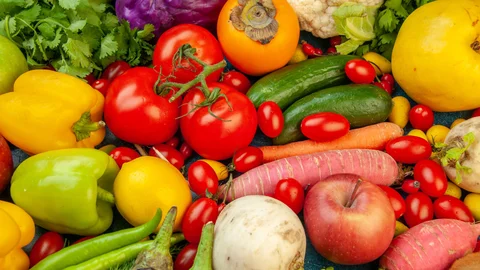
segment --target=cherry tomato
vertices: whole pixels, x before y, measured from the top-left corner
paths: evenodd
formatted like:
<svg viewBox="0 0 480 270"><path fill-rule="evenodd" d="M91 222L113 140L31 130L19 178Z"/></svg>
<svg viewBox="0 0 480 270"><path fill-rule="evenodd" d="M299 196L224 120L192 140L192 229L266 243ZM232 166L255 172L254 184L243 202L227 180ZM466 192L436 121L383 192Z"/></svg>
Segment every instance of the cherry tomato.
<svg viewBox="0 0 480 270"><path fill-rule="evenodd" d="M330 47L326 50L326 54L335 54L337 51L335 47Z"/></svg>
<svg viewBox="0 0 480 270"><path fill-rule="evenodd" d="M120 60L118 60L108 65L101 75L101 79L105 79L111 82L113 80L117 77L121 75L125 72L131 68L131 67L127 62Z"/></svg>
<svg viewBox="0 0 480 270"><path fill-rule="evenodd" d="M190 243L184 247L179 253L176 258L174 264L174 269L177 270L190 270L193 265L195 257L197 252L198 246L198 244L194 244Z"/></svg>
<svg viewBox="0 0 480 270"><path fill-rule="evenodd" d="M180 142L179 138L175 136L165 142L165 145L171 146L173 148L177 148Z"/></svg>
<svg viewBox="0 0 480 270"><path fill-rule="evenodd" d="M297 214L302 210L304 203L305 196L305 192L301 184L296 180L292 178L286 178L288 179L283 179L278 182L275 189L274 197L285 204L289 207Z"/></svg>
<svg viewBox="0 0 480 270"><path fill-rule="evenodd" d="M30 255L30 267L32 267L42 260L46 257L50 255L63 249L64 245L64 238L59 234L55 232L47 232L38 238L38 239L33 246Z"/></svg>
<svg viewBox="0 0 480 270"><path fill-rule="evenodd" d="M389 199L394 211L395 215L395 219L399 218L405 213L406 207L405 201L401 195L394 189L388 186L382 185L378 185L385 193Z"/></svg>
<svg viewBox="0 0 480 270"><path fill-rule="evenodd" d="M263 152L259 148L252 146L248 146L239 150L234 154L233 159L233 164L237 172L243 173L261 165L263 162Z"/></svg>
<svg viewBox="0 0 480 270"><path fill-rule="evenodd" d="M334 140L339 138L347 134L350 129L350 124L348 120L343 116L339 114L328 112L322 112L309 115L302 120L300 127L302 134L306 137L314 141L325 142Z"/></svg>
<svg viewBox="0 0 480 270"><path fill-rule="evenodd" d="M480 116L480 108L478 108L474 110L471 117L475 117Z"/></svg>
<svg viewBox="0 0 480 270"><path fill-rule="evenodd" d="M188 170L188 180L191 188L193 192L195 192L198 196L203 197L206 195L206 190L214 195L217 191L218 187L218 178L213 168L207 163L199 160L192 163Z"/></svg>
<svg viewBox="0 0 480 270"><path fill-rule="evenodd" d="M373 84L380 88L381 88L386 91L389 95L391 95L393 91L393 89L392 85L385 81L380 81L382 82L374 82Z"/></svg>
<svg viewBox="0 0 480 270"><path fill-rule="evenodd" d="M414 136L402 136L389 141L386 145L385 149L387 153L391 156L398 162L408 164L414 164L422 160L428 159L432 153L432 149L430 144L425 140L421 138Z"/></svg>
<svg viewBox="0 0 480 270"><path fill-rule="evenodd" d="M404 192L409 194L413 193L418 192L418 191L420 187L420 182L412 179L405 179L403 182L401 187Z"/></svg>
<svg viewBox="0 0 480 270"><path fill-rule="evenodd" d="M330 38L329 39L329 43L331 47L334 47L341 44L342 43L342 39L341 36L335 36Z"/></svg>
<svg viewBox="0 0 480 270"><path fill-rule="evenodd" d="M170 163L178 169L180 170L184 165L184 158L182 154L176 149L168 145L164 144L158 144L149 149L149 154L150 156L161 157L159 156L158 156L156 150L162 154Z"/></svg>
<svg viewBox="0 0 480 270"><path fill-rule="evenodd" d="M187 142L183 142L180 147L179 150L180 154L181 153L185 160L192 156L193 152L193 150L189 145Z"/></svg>
<svg viewBox="0 0 480 270"><path fill-rule="evenodd" d="M348 61L345 67L345 71L348 78L353 82L357 84L369 84L373 82L375 78L376 74L374 67L370 63L365 60L361 59L354 59L349 61Z"/></svg>
<svg viewBox="0 0 480 270"><path fill-rule="evenodd" d="M459 220L472 223L475 221L473 215L469 209L461 200L449 195L442 195L434 201L434 213L436 218L458 219Z"/></svg>
<svg viewBox="0 0 480 270"><path fill-rule="evenodd" d="M218 204L218 213L222 213L221 212L226 206L226 204L225 203L222 203Z"/></svg>
<svg viewBox="0 0 480 270"><path fill-rule="evenodd" d="M257 111L257 115L258 123L260 129L267 137L274 138L280 135L283 129L284 125L284 119L282 111L278 104L272 101L266 101L259 106Z"/></svg>
<svg viewBox="0 0 480 270"><path fill-rule="evenodd" d="M426 193L419 192L408 195L405 201L406 209L404 214L404 218L409 228L410 228L423 222L433 219L433 204L430 198Z"/></svg>
<svg viewBox="0 0 480 270"><path fill-rule="evenodd" d="M108 88L109 88L110 83L111 82L106 79L100 79L96 80L91 84L92 88L93 88L97 90L102 93L103 96L106 96Z"/></svg>
<svg viewBox="0 0 480 270"><path fill-rule="evenodd" d="M423 105L420 104L413 107L409 112L409 120L411 124L414 129L419 129L425 132L433 125L434 121L434 114L432 110L427 106Z"/></svg>
<svg viewBox="0 0 480 270"><path fill-rule="evenodd" d="M432 197L438 197L444 194L447 189L448 185L447 178L442 166L434 161L430 160L420 160L414 167L413 174L414 172L414 179L420 182L420 190L426 194Z"/></svg>
<svg viewBox="0 0 480 270"><path fill-rule="evenodd" d="M218 215L218 207L215 201L211 199L207 198L200 198L191 204L184 215L182 222L182 231L187 241L195 244L199 243L203 226L207 223L211 221L215 223L217 219Z"/></svg>
<svg viewBox="0 0 480 270"><path fill-rule="evenodd" d="M243 94L247 93L251 86L250 80L242 73L237 71L230 71L226 73L223 76L222 82L233 87Z"/></svg>
<svg viewBox="0 0 480 270"><path fill-rule="evenodd" d="M312 45L304 41L302 41L302 49L304 53L308 56L314 56L315 54L315 47Z"/></svg>
<svg viewBox="0 0 480 270"><path fill-rule="evenodd" d="M85 79L90 86L96 79L94 75L92 74L94 73L91 73L84 77L84 81Z"/></svg>
<svg viewBox="0 0 480 270"><path fill-rule="evenodd" d="M319 56L323 55L323 52L321 48L315 48L314 53L315 56Z"/></svg>
<svg viewBox="0 0 480 270"><path fill-rule="evenodd" d="M71 244L73 245L77 244L79 243L90 239L96 237L94 236L88 236L81 238L76 241Z"/></svg>
<svg viewBox="0 0 480 270"><path fill-rule="evenodd" d="M139 154L137 151L127 147L117 147L111 151L109 155L113 158L119 167L120 168L122 167L124 163L131 161L141 156Z"/></svg>
<svg viewBox="0 0 480 270"><path fill-rule="evenodd" d="M394 83L394 79L392 74L388 73L386 73L382 75L381 80L382 81L389 83L393 88Z"/></svg>

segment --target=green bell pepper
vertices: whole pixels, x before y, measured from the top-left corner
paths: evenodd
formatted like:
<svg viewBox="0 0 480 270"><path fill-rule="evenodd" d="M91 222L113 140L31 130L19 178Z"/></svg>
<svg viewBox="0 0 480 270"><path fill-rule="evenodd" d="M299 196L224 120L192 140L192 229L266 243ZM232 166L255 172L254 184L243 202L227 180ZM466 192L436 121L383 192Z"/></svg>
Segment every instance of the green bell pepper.
<svg viewBox="0 0 480 270"><path fill-rule="evenodd" d="M113 212L114 198L112 193L114 180L119 171L118 165L109 155L100 150L84 148L47 151L28 158L19 165L12 176L10 193L14 202L32 216L36 224L48 230L66 234L87 235L97 235L102 233L110 227L113 219Z"/></svg>

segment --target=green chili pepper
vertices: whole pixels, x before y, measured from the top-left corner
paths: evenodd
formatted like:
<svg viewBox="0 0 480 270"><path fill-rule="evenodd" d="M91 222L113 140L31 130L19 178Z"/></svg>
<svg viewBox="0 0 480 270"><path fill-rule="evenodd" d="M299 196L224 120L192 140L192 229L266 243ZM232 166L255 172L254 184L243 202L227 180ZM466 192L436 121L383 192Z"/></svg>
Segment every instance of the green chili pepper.
<svg viewBox="0 0 480 270"><path fill-rule="evenodd" d="M202 231L201 237L200 241L194 261L194 263L190 270L212 270L213 243L214 237L214 222L209 222L203 226Z"/></svg>
<svg viewBox="0 0 480 270"><path fill-rule="evenodd" d="M155 230L160 222L162 214L161 210L158 208L156 215L148 222L138 227L126 229L98 236L63 249L47 257L34 266L31 270L50 270L63 269L69 266L76 265L85 261L106 253L137 242L149 235Z"/></svg>

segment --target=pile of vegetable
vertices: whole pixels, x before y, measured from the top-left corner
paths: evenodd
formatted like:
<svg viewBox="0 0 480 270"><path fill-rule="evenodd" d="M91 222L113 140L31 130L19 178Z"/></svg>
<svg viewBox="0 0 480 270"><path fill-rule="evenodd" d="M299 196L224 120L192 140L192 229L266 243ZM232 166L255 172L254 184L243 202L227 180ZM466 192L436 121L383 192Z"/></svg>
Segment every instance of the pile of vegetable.
<svg viewBox="0 0 480 270"><path fill-rule="evenodd" d="M0 5L0 190L0 269L106 269L173 269L177 270L270 269L300 270L342 268L350 264L361 269L457 269L474 265L480 250L480 156L480 97L467 86L474 85L480 65L468 61L456 66L465 76L465 97L451 96L452 89L437 87L438 95L430 96L422 88L429 82L447 86L456 73L420 77L434 66L443 71L452 67L450 54L437 41L473 60L479 51L480 10L472 0L460 0L455 6L447 0L347 2L337 6L308 5L307 1L283 0L167 1L45 0L41 1L11 1ZM416 36L415 24L423 35L416 38L424 43L413 63L405 62L411 49L405 45L409 37ZM436 63L414 62L433 54L442 54ZM440 31L428 32L435 20L455 21L436 25ZM458 112L457 107L474 111Z"/></svg>

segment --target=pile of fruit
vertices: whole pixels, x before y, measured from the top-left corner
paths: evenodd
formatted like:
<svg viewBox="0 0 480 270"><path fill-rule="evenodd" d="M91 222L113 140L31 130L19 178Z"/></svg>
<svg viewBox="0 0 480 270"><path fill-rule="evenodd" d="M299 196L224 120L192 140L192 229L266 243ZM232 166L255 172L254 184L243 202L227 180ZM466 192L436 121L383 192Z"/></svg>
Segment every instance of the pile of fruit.
<svg viewBox="0 0 480 270"><path fill-rule="evenodd" d="M135 269L214 270L259 269L386 269L469 269L478 264L480 224L480 95L476 88L480 70L477 54L480 50L480 9L475 0L400 1L386 0L373 7L356 1L332 7L335 25L313 30L296 0L230 0L172 4L156 2L147 7L139 1L121 0L43 1L8 2L0 8L0 241L0 269L24 270Z"/></svg>

